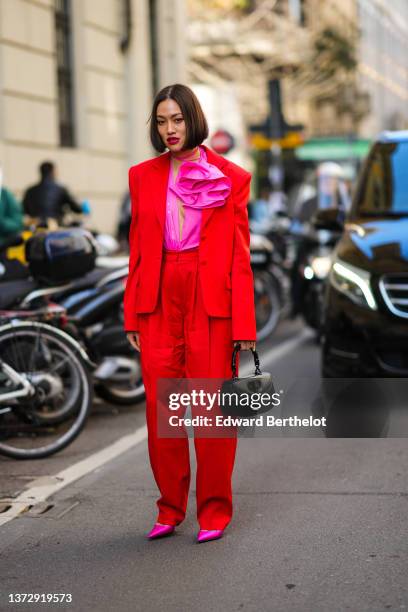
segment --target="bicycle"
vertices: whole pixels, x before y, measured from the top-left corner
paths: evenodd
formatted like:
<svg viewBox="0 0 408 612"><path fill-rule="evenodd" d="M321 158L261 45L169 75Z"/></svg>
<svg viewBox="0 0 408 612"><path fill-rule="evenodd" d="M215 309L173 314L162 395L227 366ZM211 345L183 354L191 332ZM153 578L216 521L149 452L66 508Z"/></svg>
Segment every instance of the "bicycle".
<svg viewBox="0 0 408 612"><path fill-rule="evenodd" d="M50 304L45 309L26 311L0 311L0 454L17 459L37 459L46 457L60 451L73 442L85 426L92 404L93 387L86 361L86 354L80 344L59 327L66 311L59 306Z"/></svg>

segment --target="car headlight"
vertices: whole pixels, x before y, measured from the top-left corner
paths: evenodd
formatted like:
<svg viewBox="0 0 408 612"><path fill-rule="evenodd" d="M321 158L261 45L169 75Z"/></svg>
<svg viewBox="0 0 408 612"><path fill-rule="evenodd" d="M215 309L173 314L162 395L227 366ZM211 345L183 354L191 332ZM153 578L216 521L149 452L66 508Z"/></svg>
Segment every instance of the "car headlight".
<svg viewBox="0 0 408 612"><path fill-rule="evenodd" d="M330 270L331 266L331 256L317 256L310 259L309 264L314 276L321 280L326 278Z"/></svg>
<svg viewBox="0 0 408 612"><path fill-rule="evenodd" d="M329 279L333 287L348 297L358 305L368 307L376 311L377 307L375 299L370 287L370 273L362 269L345 262L337 258L333 264L330 273Z"/></svg>

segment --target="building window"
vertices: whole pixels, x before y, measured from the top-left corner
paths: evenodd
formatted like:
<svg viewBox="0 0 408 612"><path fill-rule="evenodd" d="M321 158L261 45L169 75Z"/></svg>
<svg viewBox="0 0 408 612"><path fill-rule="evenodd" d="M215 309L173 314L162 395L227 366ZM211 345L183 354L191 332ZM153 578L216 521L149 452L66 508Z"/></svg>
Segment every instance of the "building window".
<svg viewBox="0 0 408 612"><path fill-rule="evenodd" d="M158 65L158 51L157 28L157 0L149 0L150 41L150 53L152 72L152 88L155 96L158 91L159 84Z"/></svg>
<svg viewBox="0 0 408 612"><path fill-rule="evenodd" d="M126 53L129 47L131 39L131 24L132 20L131 9L131 4L130 0L122 0L120 7L120 20L121 28L120 41L119 45L122 53Z"/></svg>
<svg viewBox="0 0 408 612"><path fill-rule="evenodd" d="M60 146L73 147L75 143L73 102L73 81L72 58L71 17L71 0L55 0L55 19L56 41L57 73L58 97L59 122Z"/></svg>

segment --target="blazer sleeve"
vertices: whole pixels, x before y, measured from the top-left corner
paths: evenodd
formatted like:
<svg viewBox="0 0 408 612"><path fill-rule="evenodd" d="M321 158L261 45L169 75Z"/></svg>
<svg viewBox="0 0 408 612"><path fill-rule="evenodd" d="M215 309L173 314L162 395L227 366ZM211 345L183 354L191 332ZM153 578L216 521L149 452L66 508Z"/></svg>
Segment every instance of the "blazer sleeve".
<svg viewBox="0 0 408 612"><path fill-rule="evenodd" d="M234 240L231 281L232 289L232 328L233 340L256 340L256 327L253 274L250 263L250 237L247 204L249 200L251 174L246 171L244 177L240 176L233 184L234 218Z"/></svg>
<svg viewBox="0 0 408 612"><path fill-rule="evenodd" d="M138 191L137 178L134 166L129 169L129 187L131 202L131 221L129 233L129 246L130 250L129 263L129 270L124 297L124 328L126 332L134 331L138 331L138 317L135 311L136 302L137 280L137 271L140 260L140 243L138 219Z"/></svg>

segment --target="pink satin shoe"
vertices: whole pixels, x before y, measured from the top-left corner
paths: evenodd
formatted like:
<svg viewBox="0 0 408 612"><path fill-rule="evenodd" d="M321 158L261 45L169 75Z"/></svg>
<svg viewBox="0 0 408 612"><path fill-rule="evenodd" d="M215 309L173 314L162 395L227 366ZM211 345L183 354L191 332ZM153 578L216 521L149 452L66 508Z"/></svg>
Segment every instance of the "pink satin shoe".
<svg viewBox="0 0 408 612"><path fill-rule="evenodd" d="M201 543L221 538L223 534L223 530L200 530L197 537L197 543Z"/></svg>
<svg viewBox="0 0 408 612"><path fill-rule="evenodd" d="M173 533L175 529L175 526L171 525L164 525L157 523L155 523L155 524L151 531L147 534L148 539L154 539L162 537L169 535Z"/></svg>

